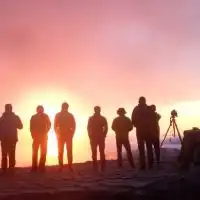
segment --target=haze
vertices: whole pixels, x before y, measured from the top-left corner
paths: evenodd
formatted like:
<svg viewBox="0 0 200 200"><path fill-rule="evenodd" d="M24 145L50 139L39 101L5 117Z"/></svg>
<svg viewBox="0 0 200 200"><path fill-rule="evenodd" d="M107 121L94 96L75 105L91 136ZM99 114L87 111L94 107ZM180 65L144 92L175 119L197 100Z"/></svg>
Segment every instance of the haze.
<svg viewBox="0 0 200 200"><path fill-rule="evenodd" d="M141 94L146 96L148 104L156 103L158 112L162 114L161 129L163 135L169 123L170 111L174 108L180 113L177 122L181 131L199 125L200 111L199 89L200 59L199 55L200 49L200 3L196 0L155 0L151 1L131 0L39 0L0 0L0 53L1 81L0 88L1 92L0 105L3 113L5 103L13 103L14 111L23 119L24 129L19 134L19 142L17 148L17 166L26 166L31 164L31 148L32 143L29 130L29 119L35 113L35 109L38 104L43 104L46 112L53 121L55 113L59 111L62 102L67 101L70 105L70 111L76 116L77 128L76 135L74 139L74 161L81 162L90 159L90 149L86 129L88 117L93 114L93 105L100 105L102 109L102 114L107 117L110 125L116 114L116 108L123 106L127 111L129 117ZM56 142L53 131L50 132L48 164L57 164ZM115 141L114 134L110 128L106 150L107 158L115 157ZM135 149L135 143L134 130L131 134L131 139Z"/></svg>

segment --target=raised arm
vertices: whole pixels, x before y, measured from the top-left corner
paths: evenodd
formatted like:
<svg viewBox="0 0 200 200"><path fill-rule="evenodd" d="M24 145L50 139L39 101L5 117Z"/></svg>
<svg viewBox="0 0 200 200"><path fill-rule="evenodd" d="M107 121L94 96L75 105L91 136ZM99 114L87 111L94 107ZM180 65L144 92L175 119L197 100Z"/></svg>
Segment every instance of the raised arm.
<svg viewBox="0 0 200 200"><path fill-rule="evenodd" d="M157 120L159 121L161 119L161 115L157 113Z"/></svg>

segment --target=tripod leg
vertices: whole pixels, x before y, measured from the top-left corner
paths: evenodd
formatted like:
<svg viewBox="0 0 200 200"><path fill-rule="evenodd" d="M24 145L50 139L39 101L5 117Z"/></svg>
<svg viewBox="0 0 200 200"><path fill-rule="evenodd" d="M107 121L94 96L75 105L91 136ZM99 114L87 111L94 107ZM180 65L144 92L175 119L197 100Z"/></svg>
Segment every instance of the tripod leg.
<svg viewBox="0 0 200 200"><path fill-rule="evenodd" d="M175 137L176 133L176 123L177 122L173 121L173 137Z"/></svg>
<svg viewBox="0 0 200 200"><path fill-rule="evenodd" d="M183 140L179 131L177 124L175 122L175 126L178 134L179 139L181 143L181 149L178 159L179 162L181 167L184 167L184 153L183 144Z"/></svg>
<svg viewBox="0 0 200 200"><path fill-rule="evenodd" d="M167 130L162 142L161 143L160 147L162 147L163 144L166 138L171 126L171 122Z"/></svg>
<svg viewBox="0 0 200 200"><path fill-rule="evenodd" d="M182 145L182 138L177 125L175 121L175 125L178 135L179 139Z"/></svg>

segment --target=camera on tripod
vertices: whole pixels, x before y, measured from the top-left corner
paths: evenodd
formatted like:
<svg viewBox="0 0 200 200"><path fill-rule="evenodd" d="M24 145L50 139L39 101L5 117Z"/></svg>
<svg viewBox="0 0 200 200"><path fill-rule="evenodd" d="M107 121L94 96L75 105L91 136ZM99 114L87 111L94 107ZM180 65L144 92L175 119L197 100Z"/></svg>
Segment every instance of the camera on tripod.
<svg viewBox="0 0 200 200"><path fill-rule="evenodd" d="M178 116L178 114L176 110L172 110L171 113L171 118L179 117Z"/></svg>
<svg viewBox="0 0 200 200"><path fill-rule="evenodd" d="M161 145L161 148L165 140L170 129L171 126L173 129L173 131L172 136L174 137L176 136L176 132L177 132L179 139L182 145L182 138L177 125L176 123L176 119L174 118L178 117L178 114L176 110L175 109L171 111L170 123L165 135L164 136L163 142L162 140L160 147Z"/></svg>

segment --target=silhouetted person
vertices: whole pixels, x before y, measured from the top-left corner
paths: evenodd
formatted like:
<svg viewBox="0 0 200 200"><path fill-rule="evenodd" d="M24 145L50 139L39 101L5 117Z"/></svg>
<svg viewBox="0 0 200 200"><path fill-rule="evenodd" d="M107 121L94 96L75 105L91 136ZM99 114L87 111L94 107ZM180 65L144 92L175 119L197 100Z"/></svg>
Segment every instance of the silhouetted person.
<svg viewBox="0 0 200 200"><path fill-rule="evenodd" d="M156 112L156 106L154 105L152 105L149 107L151 111L151 118L150 120L151 124L150 122L151 130L150 128L151 132L151 136L152 142L154 149L156 157L157 163L161 162L160 161L160 132L159 121L161 117L161 115Z"/></svg>
<svg viewBox="0 0 200 200"><path fill-rule="evenodd" d="M58 157L60 169L61 171L63 167L63 161L64 147L66 143L67 154L69 170L72 171L73 171L72 167L73 159L73 138L75 131L76 125L74 117L71 113L68 112L69 105L67 103L63 103L62 106L61 112L57 113L54 122L54 129L56 133L58 142Z"/></svg>
<svg viewBox="0 0 200 200"><path fill-rule="evenodd" d="M31 117L30 124L30 130L33 141L32 148L32 171L35 172L39 168L40 171L45 171L45 167L47 150L48 133L51 127L51 123L48 115L44 113L44 109L43 106L38 106L36 111L37 113ZM39 166L38 163L38 152L40 148L40 155Z"/></svg>
<svg viewBox="0 0 200 200"><path fill-rule="evenodd" d="M133 168L135 167L131 150L131 148L129 140L129 132L133 129L133 125L132 124L131 119L125 116L126 112L124 108L120 108L116 111L119 116L113 120L112 127L113 131L115 131L116 137L117 155L118 163L118 167L122 167L122 146L124 146L126 150L127 154L127 157L130 164Z"/></svg>
<svg viewBox="0 0 200 200"><path fill-rule="evenodd" d="M145 155L145 143L146 145L148 161L148 165L150 169L151 168L153 163L153 158L152 145L150 127L150 117L149 113L150 111L148 106L147 106L145 97L140 97L139 99L139 103L134 109L132 113L132 122L133 124L136 128L136 134L138 145L140 161L140 169L144 169L146 168Z"/></svg>
<svg viewBox="0 0 200 200"><path fill-rule="evenodd" d="M18 140L18 136L17 129L22 129L23 127L21 120L13 111L12 113L12 105L10 104L6 104L5 107L5 111L1 117L0 120L0 134L1 146L2 158L1 167L4 173L7 169L9 166L9 169L14 170L15 165L16 163L15 156L16 144ZM8 161L8 157L9 159L9 164Z"/></svg>
<svg viewBox="0 0 200 200"><path fill-rule="evenodd" d="M108 131L108 127L106 118L102 116L101 115L101 108L98 106L97 105L94 109L94 115L89 118L88 123L87 130L88 128L88 133L90 141L92 154L93 164L94 169L97 170L98 167L97 162L97 147L99 147L100 158L101 164L101 169L104 170L105 168L105 139Z"/></svg>

